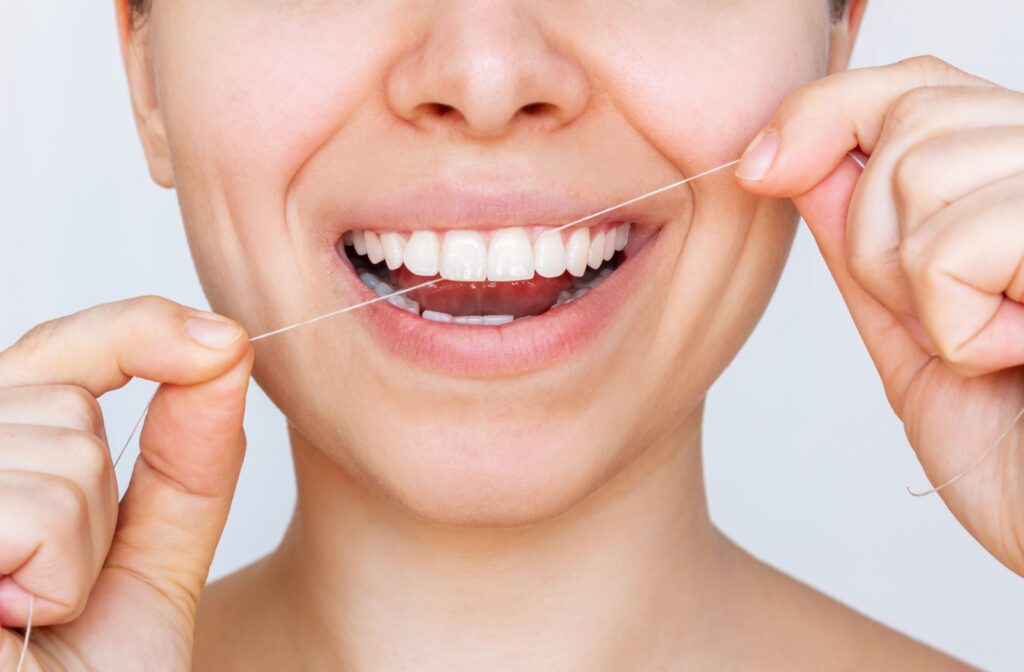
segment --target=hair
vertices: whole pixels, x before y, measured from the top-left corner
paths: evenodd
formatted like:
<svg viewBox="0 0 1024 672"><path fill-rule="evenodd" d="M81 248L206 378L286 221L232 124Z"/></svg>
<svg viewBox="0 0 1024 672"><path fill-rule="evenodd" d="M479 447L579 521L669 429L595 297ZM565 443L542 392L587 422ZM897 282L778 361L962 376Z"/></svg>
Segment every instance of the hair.
<svg viewBox="0 0 1024 672"><path fill-rule="evenodd" d="M128 0L133 18L137 21L142 18L148 13L152 0ZM848 0L829 0L831 7L833 19L836 21L840 20L844 15Z"/></svg>

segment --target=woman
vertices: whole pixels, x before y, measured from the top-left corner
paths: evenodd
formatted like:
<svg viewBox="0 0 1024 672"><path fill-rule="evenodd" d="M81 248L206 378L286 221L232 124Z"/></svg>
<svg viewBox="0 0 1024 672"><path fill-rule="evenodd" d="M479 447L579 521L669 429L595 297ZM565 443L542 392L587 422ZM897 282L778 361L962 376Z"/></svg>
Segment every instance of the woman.
<svg viewBox="0 0 1024 672"><path fill-rule="evenodd" d="M0 374L0 669L13 669L33 596L35 626L26 670L529 669L589 670L838 668L959 669L962 665L859 615L747 556L712 526L705 507L700 458L702 398L758 321L785 261L800 210L821 247L926 471L936 484L952 476L1013 420L1021 406L1022 236L1011 224L1024 213L1024 98L929 58L843 74L866 3L830 6L823 0L711 3L534 2L290 3L119 0L122 43L136 118L154 180L178 192L197 269L217 316L149 297L101 307L39 326L0 356ZM252 367L256 379L288 417L298 482L298 506L286 539L272 556L203 590L243 457L243 398ZM1024 485L1018 427L1004 446L941 496L963 525L1003 564L1024 575ZM96 398L133 375L163 382L141 435L142 454L120 507ZM743 154L740 166L554 236L545 230ZM445 283L249 346L253 335L442 275ZM851 151L871 156L863 171Z"/></svg>

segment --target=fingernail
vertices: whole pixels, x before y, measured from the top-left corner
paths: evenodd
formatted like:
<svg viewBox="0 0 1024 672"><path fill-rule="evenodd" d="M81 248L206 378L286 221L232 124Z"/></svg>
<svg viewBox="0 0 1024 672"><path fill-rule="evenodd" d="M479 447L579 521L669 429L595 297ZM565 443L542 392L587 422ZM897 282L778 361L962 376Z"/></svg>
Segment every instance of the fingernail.
<svg viewBox="0 0 1024 672"><path fill-rule="evenodd" d="M747 181L761 181L767 176L773 164L779 149L779 137L777 131L770 129L766 129L754 140L745 152L735 172L736 176Z"/></svg>
<svg viewBox="0 0 1024 672"><path fill-rule="evenodd" d="M242 330L236 325L227 321L195 317L190 317L186 323L186 329L193 340L206 347L213 349L220 349L236 341L242 334Z"/></svg>

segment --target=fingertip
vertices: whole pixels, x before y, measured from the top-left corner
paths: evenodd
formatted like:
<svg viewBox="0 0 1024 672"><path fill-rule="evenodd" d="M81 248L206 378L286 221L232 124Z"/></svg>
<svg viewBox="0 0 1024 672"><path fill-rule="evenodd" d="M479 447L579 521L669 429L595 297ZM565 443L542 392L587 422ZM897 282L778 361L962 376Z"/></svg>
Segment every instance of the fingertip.
<svg viewBox="0 0 1024 672"><path fill-rule="evenodd" d="M208 379L212 377L224 375L234 367L239 366L250 370L253 349L248 337L248 333L242 325L235 321L217 314L198 311L191 311L184 314L184 331L191 345L190 351L194 353L193 363L198 366L199 379Z"/></svg>
<svg viewBox="0 0 1024 672"><path fill-rule="evenodd" d="M779 152L781 144L779 132L773 128L769 127L761 131L750 144L743 154L735 172L736 177L742 182L753 184L764 182L771 172Z"/></svg>
<svg viewBox="0 0 1024 672"><path fill-rule="evenodd" d="M211 313L204 313L190 316L185 320L185 329L192 340L202 346L212 350L224 350L233 344L243 339L246 330L233 321Z"/></svg>

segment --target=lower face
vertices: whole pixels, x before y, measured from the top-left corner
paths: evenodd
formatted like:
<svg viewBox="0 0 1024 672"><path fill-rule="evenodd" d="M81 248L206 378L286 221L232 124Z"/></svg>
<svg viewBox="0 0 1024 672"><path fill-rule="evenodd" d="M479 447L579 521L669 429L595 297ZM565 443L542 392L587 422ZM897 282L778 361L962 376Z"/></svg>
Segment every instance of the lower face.
<svg viewBox="0 0 1024 672"><path fill-rule="evenodd" d="M757 200L739 190L727 171L555 233L562 224L736 158L789 90L824 73L830 20L825 0L652 1L378 2L259 3L180 0L170 10L157 1L148 24L162 113L172 151L175 179L197 267L213 306L258 333L435 279L438 283L257 345L256 379L288 417L301 446L324 453L353 476L427 520L466 525L512 525L554 517L588 496L665 437L694 410L760 317L782 268L794 230L793 209L787 203Z"/></svg>

